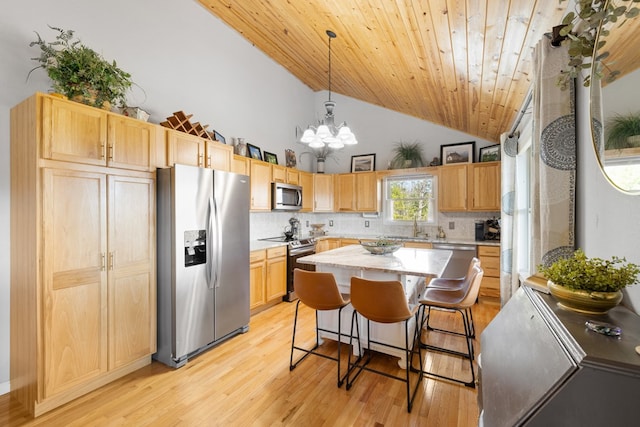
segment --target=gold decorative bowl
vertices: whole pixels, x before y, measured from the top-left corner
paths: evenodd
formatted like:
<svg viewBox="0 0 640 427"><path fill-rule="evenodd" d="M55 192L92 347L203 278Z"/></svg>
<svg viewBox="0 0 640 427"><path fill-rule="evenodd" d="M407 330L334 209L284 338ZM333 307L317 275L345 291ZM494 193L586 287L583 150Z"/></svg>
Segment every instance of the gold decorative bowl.
<svg viewBox="0 0 640 427"><path fill-rule="evenodd" d="M402 247L402 242L391 240L384 239L380 239L375 241L367 242L360 241L361 246L372 254L377 255L381 255L393 253Z"/></svg>

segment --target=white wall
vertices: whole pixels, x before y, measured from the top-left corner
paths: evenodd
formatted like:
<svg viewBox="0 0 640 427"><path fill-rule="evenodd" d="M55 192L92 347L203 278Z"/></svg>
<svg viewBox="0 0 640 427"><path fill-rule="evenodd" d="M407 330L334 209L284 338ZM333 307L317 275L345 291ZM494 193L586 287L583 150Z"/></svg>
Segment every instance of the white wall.
<svg viewBox="0 0 640 427"><path fill-rule="evenodd" d="M283 162L285 148L293 148L299 155L305 148L295 142L297 126L303 128L325 115L323 103L327 96L326 92L315 93L210 14L194 0L112 0L107 2L95 0L21 0L3 8L0 18L0 190L0 394L9 391L9 256L9 108L38 91L47 92L51 86L43 70L36 70L26 82L26 75L37 64L29 59L38 56L38 49L27 46L36 38L34 31L38 31L45 40L52 40L54 35L47 25L75 30L82 42L100 52L109 60L116 59L119 66L130 73L138 86L128 104L142 107L151 113L150 121L158 123L178 110L194 115L193 120L209 125L227 138L240 137L278 155ZM377 153L377 169L385 169L395 142L423 141L427 160L438 155L440 144L477 140L477 149L493 143L346 97L334 94L336 121L346 120L359 137L360 145L338 153L338 163L327 162L327 172L349 172L351 155ZM316 170L308 155L301 163L301 169Z"/></svg>

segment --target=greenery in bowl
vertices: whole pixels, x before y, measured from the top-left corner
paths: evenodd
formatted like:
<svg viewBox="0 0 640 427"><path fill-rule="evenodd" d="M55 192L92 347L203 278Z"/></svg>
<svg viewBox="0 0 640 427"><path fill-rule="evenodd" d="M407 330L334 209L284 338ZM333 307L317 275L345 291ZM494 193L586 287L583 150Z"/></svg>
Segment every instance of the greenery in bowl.
<svg viewBox="0 0 640 427"><path fill-rule="evenodd" d="M383 237L381 237L376 240L367 242L360 241L361 246L371 253L377 255L392 253L396 251L402 247L402 242L396 240Z"/></svg>
<svg viewBox="0 0 640 427"><path fill-rule="evenodd" d="M82 44L79 39L74 39L74 31L49 26L57 33L54 42L47 42L36 32L37 40L30 43L30 47L36 46L40 47L40 56L32 59L40 64L30 71L29 75L36 69L41 68L45 70L53 83L53 90L66 96L70 99L101 108L107 107L111 104L125 104L125 96L132 84L131 75L118 67L115 61L109 62L92 49Z"/></svg>
<svg viewBox="0 0 640 427"><path fill-rule="evenodd" d="M548 266L539 265L538 270L549 280L558 285L574 290L580 290L596 292L616 292L627 286L638 283L638 274L640 274L640 266L627 262L625 258L614 256L609 260L598 258L588 258L582 249L577 249L570 258L559 259Z"/></svg>
<svg viewBox="0 0 640 427"><path fill-rule="evenodd" d="M628 137L638 136L640 139L640 114L631 114L627 115L616 115L608 120L605 127L606 141L605 149L621 149L639 146L638 142L632 142Z"/></svg>

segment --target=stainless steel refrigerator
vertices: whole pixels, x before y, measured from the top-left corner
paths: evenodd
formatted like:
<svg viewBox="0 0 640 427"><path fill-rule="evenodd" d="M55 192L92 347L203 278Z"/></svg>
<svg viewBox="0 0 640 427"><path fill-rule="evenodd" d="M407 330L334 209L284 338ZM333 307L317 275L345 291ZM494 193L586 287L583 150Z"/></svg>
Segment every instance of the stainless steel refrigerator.
<svg viewBox="0 0 640 427"><path fill-rule="evenodd" d="M181 367L190 358L235 335L248 330L249 316L249 176L183 165L176 165L170 169L157 169L157 223L158 335L156 360L173 367Z"/></svg>

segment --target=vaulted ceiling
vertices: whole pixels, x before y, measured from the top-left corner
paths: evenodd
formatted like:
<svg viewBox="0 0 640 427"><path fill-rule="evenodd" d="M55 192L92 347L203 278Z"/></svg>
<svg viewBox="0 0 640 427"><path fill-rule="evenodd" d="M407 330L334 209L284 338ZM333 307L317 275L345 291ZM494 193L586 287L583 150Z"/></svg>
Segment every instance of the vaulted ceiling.
<svg viewBox="0 0 640 427"><path fill-rule="evenodd" d="M508 131L528 91L532 76L532 54L535 44L555 25L561 22L567 2L561 4L555 0L198 0L207 9L315 91L328 89L328 28L338 35L331 43L331 91L471 134L490 141L498 141L500 133Z"/></svg>

